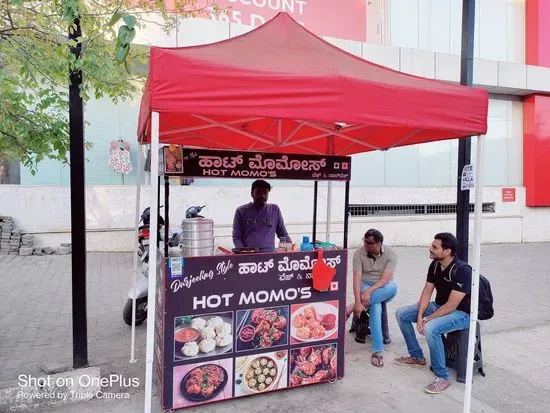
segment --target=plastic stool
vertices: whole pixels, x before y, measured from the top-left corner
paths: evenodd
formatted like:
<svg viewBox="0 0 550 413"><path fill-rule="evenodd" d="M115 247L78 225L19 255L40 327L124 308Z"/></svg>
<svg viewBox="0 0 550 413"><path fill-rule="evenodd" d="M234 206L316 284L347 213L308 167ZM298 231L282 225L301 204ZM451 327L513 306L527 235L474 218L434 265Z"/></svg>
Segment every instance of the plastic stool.
<svg viewBox="0 0 550 413"><path fill-rule="evenodd" d="M446 366L455 370L457 374L457 382L464 383L466 378L466 366L468 349L469 329L450 332L447 336L443 336L443 342L445 350ZM479 322L476 325L476 339L474 357L474 364L473 369L478 371L484 378L485 376L483 369L482 353L480 327Z"/></svg>
<svg viewBox="0 0 550 413"><path fill-rule="evenodd" d="M355 341L362 343L366 343L366 336L371 334L369 324L369 311L365 310L361 315L362 319L357 318L354 313L349 332L355 332L356 334ZM387 312L387 303L383 301L382 306L382 312L381 316L383 337L383 343L386 345L391 343L391 339L389 335L388 319Z"/></svg>

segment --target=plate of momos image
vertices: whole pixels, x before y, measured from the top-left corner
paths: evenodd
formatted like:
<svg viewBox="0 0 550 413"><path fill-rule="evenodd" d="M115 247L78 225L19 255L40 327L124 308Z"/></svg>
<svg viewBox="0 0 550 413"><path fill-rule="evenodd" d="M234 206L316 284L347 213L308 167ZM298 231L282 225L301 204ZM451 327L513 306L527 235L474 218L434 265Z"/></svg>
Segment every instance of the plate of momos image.
<svg viewBox="0 0 550 413"><path fill-rule="evenodd" d="M279 389L287 387L286 371L287 369L287 358L288 352L285 350L274 353L268 353L259 355L245 356L236 359L236 365L237 373L235 377L235 397L260 393Z"/></svg>
<svg viewBox="0 0 550 413"><path fill-rule="evenodd" d="M233 351L233 326L232 313L221 313L215 314L196 316L184 316L175 318L174 343L174 358L177 360L183 360L213 356Z"/></svg>

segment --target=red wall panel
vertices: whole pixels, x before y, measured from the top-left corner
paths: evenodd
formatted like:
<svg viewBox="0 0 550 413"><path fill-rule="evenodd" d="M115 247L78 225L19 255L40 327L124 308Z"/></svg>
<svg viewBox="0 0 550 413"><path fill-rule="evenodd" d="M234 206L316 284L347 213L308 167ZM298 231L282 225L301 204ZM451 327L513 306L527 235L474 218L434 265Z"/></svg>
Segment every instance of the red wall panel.
<svg viewBox="0 0 550 413"><path fill-rule="evenodd" d="M525 99L524 104L524 131L523 154L523 163L524 185L526 189L526 205L531 207L538 206L550 206L550 96L534 95Z"/></svg>
<svg viewBox="0 0 550 413"><path fill-rule="evenodd" d="M525 21L526 31L526 64L533 65L550 67L550 0L528 0L526 3L526 17Z"/></svg>
<svg viewBox="0 0 550 413"><path fill-rule="evenodd" d="M550 206L550 96L535 95L524 99L524 124L523 161L524 183L526 190L526 206ZM539 66L550 67L550 0L527 0L526 5L526 64Z"/></svg>

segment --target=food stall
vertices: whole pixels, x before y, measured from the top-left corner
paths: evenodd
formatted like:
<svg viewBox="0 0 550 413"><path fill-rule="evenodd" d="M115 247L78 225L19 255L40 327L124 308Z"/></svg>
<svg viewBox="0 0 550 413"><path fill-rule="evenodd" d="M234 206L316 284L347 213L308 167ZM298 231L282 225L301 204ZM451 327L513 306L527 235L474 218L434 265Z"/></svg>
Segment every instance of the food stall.
<svg viewBox="0 0 550 413"><path fill-rule="evenodd" d="M340 156L440 140L485 134L487 127L488 91L405 74L371 63L327 43L296 22L287 13L280 13L272 20L244 35L207 45L179 48L151 47L149 75L141 102L138 131L138 143L151 146L151 211L158 211L160 178L166 165L159 163L159 145L178 145L196 149L267 153L282 155ZM342 377L344 367L337 355L342 349L339 335L316 343L319 348L307 350L310 345L293 343L292 330L283 335L289 342L271 355L248 348L244 343L270 341L256 335L258 331L271 330L275 339L285 318L287 328L292 329L292 315L302 315L308 321L310 296L298 304L278 305L267 301L282 294L275 285L285 284L298 295L297 274L307 275L316 253L293 252L232 256L230 270L227 257L204 257L202 265L194 265L194 258L169 263L165 271L157 271L157 249L151 248L149 264L149 291L158 291L148 297L148 317L159 321L162 327L155 329L155 322L147 325L145 412L151 411L154 359L162 377L163 394L170 385L173 394L164 406L183 406L189 399L175 400L187 392L191 398L199 387L211 398L205 402L242 395L240 391L253 394L279 387L283 378L282 370L286 364L287 387L299 380L291 376L297 367L305 375L299 384L309 384L311 376L334 375L331 361L336 353L336 377ZM317 260L316 265L340 257L340 263L334 266L338 291L321 292L324 304L336 301L338 331L342 331L343 315L340 305L344 292L346 237L342 250L325 251L325 260ZM231 354L207 356L224 361L210 366L195 366L186 358L201 355L201 342L205 354L221 351L211 343L224 340L230 333L233 337ZM178 287L175 293L184 294L190 284L198 293L204 284L210 288L186 302L170 307L167 293ZM348 222L349 177L346 177L345 228ZM255 292L249 289L254 278L267 284ZM277 281L280 274L294 274L293 280ZM157 227L158 215L151 212L151 227ZM330 313L328 306L317 310L324 316ZM151 246L157 242L157 231L152 231ZM175 357L170 367L163 362L171 355ZM262 177L255 168L247 177ZM198 331L202 341L196 342L194 330ZM285 255L292 270L284 271L286 262ZM325 366L322 373L311 365ZM312 176L308 178L316 182L324 178ZM231 291L225 292L224 285L231 285ZM168 312L174 323L168 325ZM248 388L242 386L243 380L248 380ZM295 349L307 349L298 355ZM286 301L287 290L281 289ZM303 310L292 306L303 304ZM253 313L262 307L266 311Z"/></svg>
<svg viewBox="0 0 550 413"><path fill-rule="evenodd" d="M198 232L188 245L197 245L205 255L193 257L195 251L176 247L169 250L165 243L163 259L164 270L157 281L157 309L155 321L155 372L163 409L168 410L339 379L344 376L344 350L347 250L335 247L322 252L302 252L284 247L284 251L220 255L213 255L213 226L204 226L207 230ZM349 182L351 171L351 157L303 155L207 150L171 145L160 149L160 174L166 176L191 177L250 178L326 180ZM170 208L169 180L165 179L165 221L169 222L168 212ZM330 271L325 275L317 262L320 258ZM208 219L191 218L197 225Z"/></svg>

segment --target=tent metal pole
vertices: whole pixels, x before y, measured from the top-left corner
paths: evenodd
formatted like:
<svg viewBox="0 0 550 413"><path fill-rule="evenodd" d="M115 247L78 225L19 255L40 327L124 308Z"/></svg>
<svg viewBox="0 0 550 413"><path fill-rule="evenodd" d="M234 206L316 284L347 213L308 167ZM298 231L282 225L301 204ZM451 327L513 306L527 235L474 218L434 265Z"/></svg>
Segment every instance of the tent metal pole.
<svg viewBox="0 0 550 413"><path fill-rule="evenodd" d="M148 317L147 328L146 363L145 384L144 413L151 413L152 403L153 366L154 354L154 331L155 327L157 267L158 261L158 225L159 203L159 115L157 112L152 112L151 149L151 167L152 185L150 195L151 210L150 221L152 230L150 233L150 241L148 287L148 300L147 317Z"/></svg>
<svg viewBox="0 0 550 413"><path fill-rule="evenodd" d="M327 186L327 205L326 220L325 241L330 243L331 221L331 206L332 198L331 200L332 194L332 181L328 181ZM334 156L334 135L332 135L327 138L327 153Z"/></svg>
<svg viewBox="0 0 550 413"><path fill-rule="evenodd" d="M350 186L350 182L348 179L345 184L345 196L344 217L344 231L343 248L347 250L348 242L348 237L349 215L349 204Z"/></svg>
<svg viewBox="0 0 550 413"><path fill-rule="evenodd" d="M165 175L164 180L164 218L165 222L164 233L164 256L167 257L170 255L168 253L169 247L168 243L169 239L169 196L170 188L169 177Z"/></svg>
<svg viewBox="0 0 550 413"><path fill-rule="evenodd" d="M140 218L140 206L141 184L143 176L143 156L141 144L138 144L137 159L136 193L135 216L135 226L133 264L133 276L132 313L131 340L131 353L129 362L134 363L137 361L135 357L135 327L136 305L136 290L138 266L138 245L137 241L139 233L138 227Z"/></svg>
<svg viewBox="0 0 550 413"><path fill-rule="evenodd" d="M326 242L330 242L331 220L331 209L332 181L328 181L327 188L327 202L326 223Z"/></svg>
<svg viewBox="0 0 550 413"><path fill-rule="evenodd" d="M312 239L312 243L315 248L316 236L317 214L317 210L318 190L318 181L314 181L314 190L313 211L313 220Z"/></svg>
<svg viewBox="0 0 550 413"><path fill-rule="evenodd" d="M475 175L475 198L474 221L474 255L471 290L471 298L470 321L467 360L467 364L463 413L470 413L473 372L473 367L475 351L476 333L476 329L478 313L479 281L481 253L481 221L483 197L482 178L483 152L484 136L478 136L477 141L477 149Z"/></svg>
<svg viewBox="0 0 550 413"><path fill-rule="evenodd" d="M457 189L457 216L456 221L457 253L458 257L468 263L469 222L470 192L461 190L461 176L464 166L470 164L471 160L471 137L459 139L458 154ZM460 85L472 86L473 82L473 65L475 18L475 0L463 0L462 6L462 35L461 66Z"/></svg>
<svg viewBox="0 0 550 413"><path fill-rule="evenodd" d="M157 176L157 201L158 208L157 212L157 216L160 215L161 193L160 195L161 181L161 177L159 176ZM158 235L157 238L157 248L160 248L160 239ZM157 233L159 232L158 229L158 221L157 224Z"/></svg>

